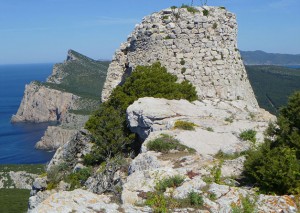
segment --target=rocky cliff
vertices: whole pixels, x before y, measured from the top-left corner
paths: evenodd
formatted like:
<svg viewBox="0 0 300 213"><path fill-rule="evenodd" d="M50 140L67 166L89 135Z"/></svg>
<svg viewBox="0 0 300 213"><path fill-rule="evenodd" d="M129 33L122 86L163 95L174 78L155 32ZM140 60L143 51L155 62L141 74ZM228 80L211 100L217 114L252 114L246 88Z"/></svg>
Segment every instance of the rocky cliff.
<svg viewBox="0 0 300 213"><path fill-rule="evenodd" d="M134 68L138 65L150 64L158 60L167 67L168 71L178 76L179 80L188 79L197 89L199 100L192 102L184 100L170 100L146 97L137 100L127 108L126 116L130 130L138 134L143 141L140 154L133 159L124 159L112 158L94 166L90 176L82 182L83 188L71 191L71 184L62 179L53 190L46 190L51 182L50 177L38 178L33 185L29 206L29 212L61 212L65 211L94 212L195 212L244 212L250 208L258 212L297 212L297 198L293 196L271 196L257 193L255 188L242 186L237 177L243 173L244 151L263 142L263 133L269 122L277 119L267 112L259 108L250 85L236 45L236 37L237 29L235 15L221 8L215 7L196 7L191 12L185 8L167 9L144 18L129 37L127 42L121 45L108 69L108 74L102 95L102 100L107 100L113 88L122 83ZM90 133L82 130L58 150L48 167L48 174L66 164L71 176L86 168L83 164L83 157L90 153L92 145ZM158 150L149 145L156 140L160 141L158 147L168 142L176 145L168 151ZM246 130L251 130L256 133L251 141L240 136ZM179 122L188 123L192 129L180 128L175 124ZM170 182L172 178L181 183ZM103 191L113 193L103 195ZM118 168L115 161L122 165ZM189 201L192 193L193 201ZM201 202L201 206L193 205ZM121 202L113 200L118 198Z"/></svg>
<svg viewBox="0 0 300 213"><path fill-rule="evenodd" d="M78 108L75 103L79 98L79 97L71 93L61 91L50 88L43 85L38 82L32 82L28 85L26 85L24 95L20 106L16 114L12 118L12 122L20 122L24 121L37 122L48 122L50 121L61 122L63 118L70 109L76 109Z"/></svg>
<svg viewBox="0 0 300 213"><path fill-rule="evenodd" d="M138 65L148 65L159 60L166 67L169 72L178 76L179 80L187 79L196 87L199 99L208 98L219 98L222 100L244 100L251 106L258 106L248 79L237 45L237 24L235 15L221 8L215 7L198 7L199 12L192 13L183 8L175 9L167 9L145 17L141 23L137 25L132 33L116 52L111 64L110 64L106 80L102 94L102 101L107 100L113 88L120 84L129 73Z"/></svg>
<svg viewBox="0 0 300 213"><path fill-rule="evenodd" d="M54 65L52 74L48 77L46 82L39 82L35 81L26 86L23 98L20 106L16 114L12 118L12 122L54 122L59 124L59 126L52 126L48 127L44 135L36 145L36 148L43 149L56 149L71 139L87 120L90 113L98 106L101 92L104 82L108 65L108 62L104 62L96 61L80 54L70 49L65 62Z"/></svg>

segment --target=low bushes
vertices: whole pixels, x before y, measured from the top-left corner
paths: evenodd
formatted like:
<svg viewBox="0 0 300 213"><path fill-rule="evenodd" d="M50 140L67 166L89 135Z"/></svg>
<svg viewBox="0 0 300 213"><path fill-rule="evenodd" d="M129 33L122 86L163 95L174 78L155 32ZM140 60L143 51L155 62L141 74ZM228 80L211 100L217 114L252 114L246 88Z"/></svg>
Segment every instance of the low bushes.
<svg viewBox="0 0 300 213"><path fill-rule="evenodd" d="M257 132L254 130L248 129L250 130L246 130L240 133L239 136L242 140L246 141L250 141L254 143L256 142L256 136Z"/></svg>
<svg viewBox="0 0 300 213"><path fill-rule="evenodd" d="M167 178L163 179L156 184L155 188L158 192L162 192L162 193L166 191L167 188L175 188L179 186L183 183L185 178L184 177L179 175L177 175Z"/></svg>
<svg viewBox="0 0 300 213"><path fill-rule="evenodd" d="M167 153L171 150L185 151L186 150L190 153L194 153L195 151L195 150L184 145L179 142L178 140L171 136L170 135L162 134L160 137L154 140L148 142L146 146L147 146L148 150L165 153Z"/></svg>
<svg viewBox="0 0 300 213"><path fill-rule="evenodd" d="M200 194L193 191L189 192L186 198L180 199L176 199L171 196L164 196L164 192L165 192L167 188L175 188L181 186L184 181L184 177L182 176L177 175L167 178L163 179L158 182L155 187L155 191L147 193L145 202L144 204L151 207L152 208L154 212L169 212L169 210L177 208L190 208L190 207L198 209L203 207L203 203L204 203L202 196Z"/></svg>
<svg viewBox="0 0 300 213"><path fill-rule="evenodd" d="M253 150L249 152L246 160L244 164L245 171L245 175L251 183L254 183L259 186L261 191L267 193L287 194L300 193L300 106L300 92L296 92L290 97L287 105L281 109L276 125L272 124L269 127L266 132L266 136L265 143Z"/></svg>
<svg viewBox="0 0 300 213"><path fill-rule="evenodd" d="M195 128L196 124L192 123L193 122L181 121L179 120L175 122L174 127L174 128L178 129L189 130L195 130Z"/></svg>

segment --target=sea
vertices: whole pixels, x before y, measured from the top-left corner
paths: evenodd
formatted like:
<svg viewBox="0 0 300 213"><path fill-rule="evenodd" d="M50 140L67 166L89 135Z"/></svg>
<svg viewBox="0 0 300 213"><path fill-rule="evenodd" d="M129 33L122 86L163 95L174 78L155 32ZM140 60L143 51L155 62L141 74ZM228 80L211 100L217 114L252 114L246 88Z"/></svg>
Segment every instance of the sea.
<svg viewBox="0 0 300 213"><path fill-rule="evenodd" d="M52 71L53 64L48 63L46 64L35 64L13 65L0 65L0 164L35 164L46 163L50 161L55 152L51 152L42 150L38 150L34 148L35 143L42 137L44 132L49 124L47 123L41 123L37 124L33 123L11 123L10 120L12 115L16 113L21 102L25 88L25 85L34 80L45 81Z"/></svg>

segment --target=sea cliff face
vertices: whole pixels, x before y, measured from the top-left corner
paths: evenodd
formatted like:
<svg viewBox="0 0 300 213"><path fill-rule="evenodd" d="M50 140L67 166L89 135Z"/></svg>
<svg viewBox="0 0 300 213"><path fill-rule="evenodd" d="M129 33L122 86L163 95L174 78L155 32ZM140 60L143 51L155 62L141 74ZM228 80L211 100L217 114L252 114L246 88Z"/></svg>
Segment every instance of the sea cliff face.
<svg viewBox="0 0 300 213"><path fill-rule="evenodd" d="M52 89L45 86L37 82L32 82L28 85L26 85L24 95L20 106L16 114L12 118L12 122L27 122L25 121L34 122L47 122L51 121L56 122L61 122L62 119L70 109L77 109L75 102L79 99L79 97L71 93L64 92L57 90Z"/></svg>

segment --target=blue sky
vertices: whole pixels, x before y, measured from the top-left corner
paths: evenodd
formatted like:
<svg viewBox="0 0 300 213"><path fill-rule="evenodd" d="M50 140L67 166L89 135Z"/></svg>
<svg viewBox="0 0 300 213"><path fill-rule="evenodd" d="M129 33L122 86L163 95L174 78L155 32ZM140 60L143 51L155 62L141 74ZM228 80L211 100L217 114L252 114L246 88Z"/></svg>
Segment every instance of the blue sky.
<svg viewBox="0 0 300 213"><path fill-rule="evenodd" d="M136 23L140 22L144 16L173 5L179 6L183 3L190 4L191 0L93 0L0 0L0 64L59 62L65 60L67 49L73 49L95 59L111 59L115 50L127 37L133 29ZM238 42L239 50L262 50L275 53L283 53L300 54L300 0L208 0L208 5L223 6L237 15L239 27ZM200 4L200 0L194 0L195 4Z"/></svg>

